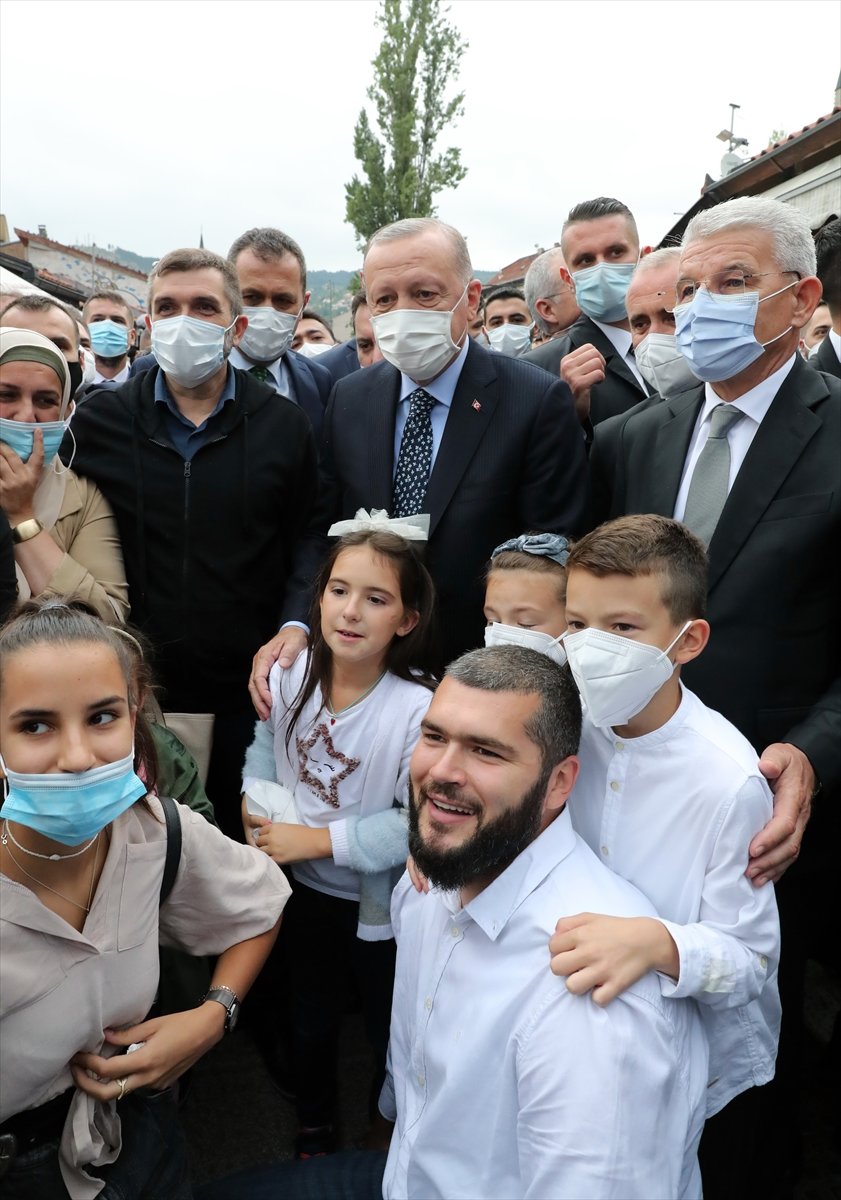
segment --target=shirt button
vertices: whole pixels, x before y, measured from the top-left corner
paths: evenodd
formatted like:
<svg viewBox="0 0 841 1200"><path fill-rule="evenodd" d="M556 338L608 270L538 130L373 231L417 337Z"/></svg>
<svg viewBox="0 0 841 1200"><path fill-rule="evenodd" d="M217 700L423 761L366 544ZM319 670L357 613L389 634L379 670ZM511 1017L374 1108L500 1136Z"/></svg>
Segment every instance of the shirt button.
<svg viewBox="0 0 841 1200"><path fill-rule="evenodd" d="M417 1076L417 1082L420 1087L425 1087L425 1077L421 1072Z"/></svg>
<svg viewBox="0 0 841 1200"><path fill-rule="evenodd" d="M767 957L764 955L759 955L759 961L760 965L764 970L767 966Z"/></svg>
<svg viewBox="0 0 841 1200"><path fill-rule="evenodd" d="M610 789L614 792L618 792L621 786L619 782L615 780L610 782Z"/></svg>
<svg viewBox="0 0 841 1200"><path fill-rule="evenodd" d="M424 1002L424 1006L427 1011L431 1010L433 1006L433 1001L431 997L427 997Z"/></svg>
<svg viewBox="0 0 841 1200"><path fill-rule="evenodd" d="M451 933L453 937L458 937L460 934L460 929L456 926L451 926Z"/></svg>
<svg viewBox="0 0 841 1200"><path fill-rule="evenodd" d="M607 856L609 855L609 851L608 847L603 845L602 847L601 845L601 852L603 856Z"/></svg>
<svg viewBox="0 0 841 1200"><path fill-rule="evenodd" d="M618 741L615 745L615 749L618 751L623 751L625 747L623 743L619 742Z"/></svg>

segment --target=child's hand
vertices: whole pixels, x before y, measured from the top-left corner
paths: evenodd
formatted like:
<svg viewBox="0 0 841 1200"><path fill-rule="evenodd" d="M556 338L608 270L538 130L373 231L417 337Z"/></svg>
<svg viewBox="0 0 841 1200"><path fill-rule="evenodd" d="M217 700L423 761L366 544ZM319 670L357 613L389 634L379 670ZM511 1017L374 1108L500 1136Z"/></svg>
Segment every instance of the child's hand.
<svg viewBox="0 0 841 1200"><path fill-rule="evenodd" d="M286 865L306 860L332 857L332 844L328 827L315 828L303 825L282 823L273 823L259 818L255 819L261 822L261 826L254 835L254 843L280 865Z"/></svg>
<svg viewBox="0 0 841 1200"><path fill-rule="evenodd" d="M243 793L241 803L241 815L246 844L251 845L256 845L256 832L263 826L270 825L271 823L268 818L255 815L248 813L246 797Z"/></svg>
<svg viewBox="0 0 841 1200"><path fill-rule="evenodd" d="M589 913L584 913L558 920L555 933L550 940L551 969L554 974L566 977L567 990L579 996L591 990L593 1002L604 1007L650 970L658 970L677 980L679 973L679 957L674 941L664 925L654 918L620 918Z"/></svg>
<svg viewBox="0 0 841 1200"><path fill-rule="evenodd" d="M418 869L411 855L409 855L406 864L406 869L409 875L411 881L417 892L424 894L429 892L429 885L427 879Z"/></svg>

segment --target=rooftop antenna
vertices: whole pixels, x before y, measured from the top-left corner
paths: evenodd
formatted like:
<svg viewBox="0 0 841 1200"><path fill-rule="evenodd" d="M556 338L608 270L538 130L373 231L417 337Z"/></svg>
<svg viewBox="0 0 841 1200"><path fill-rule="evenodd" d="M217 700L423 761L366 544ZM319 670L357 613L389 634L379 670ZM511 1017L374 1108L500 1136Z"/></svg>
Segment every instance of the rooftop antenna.
<svg viewBox="0 0 841 1200"><path fill-rule="evenodd" d="M721 174L722 178L744 164L745 158L738 151L740 147L747 147L748 139L741 137L737 137L734 133L735 111L741 106L730 101L731 115L730 130L724 129L716 135L719 141L728 142L728 151L721 160Z"/></svg>

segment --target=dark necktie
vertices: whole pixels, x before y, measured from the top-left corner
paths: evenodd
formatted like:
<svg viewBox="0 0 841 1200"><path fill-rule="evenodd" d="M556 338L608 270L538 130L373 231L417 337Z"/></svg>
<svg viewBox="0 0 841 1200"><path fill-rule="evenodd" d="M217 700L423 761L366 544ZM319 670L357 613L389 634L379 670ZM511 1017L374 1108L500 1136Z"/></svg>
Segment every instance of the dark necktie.
<svg viewBox="0 0 841 1200"><path fill-rule="evenodd" d="M744 412L730 404L722 403L711 411L709 435L695 466L689 487L683 521L705 544L709 545L727 498L731 459L727 434L729 429L744 417Z"/></svg>
<svg viewBox="0 0 841 1200"><path fill-rule="evenodd" d="M266 366L260 365L256 365L249 368L249 373L260 382L273 383L273 378L270 371Z"/></svg>
<svg viewBox="0 0 841 1200"><path fill-rule="evenodd" d="M433 436L430 413L436 402L423 388L418 388L409 396L410 410L402 435L394 480L392 516L401 517L419 513L425 496L432 465Z"/></svg>

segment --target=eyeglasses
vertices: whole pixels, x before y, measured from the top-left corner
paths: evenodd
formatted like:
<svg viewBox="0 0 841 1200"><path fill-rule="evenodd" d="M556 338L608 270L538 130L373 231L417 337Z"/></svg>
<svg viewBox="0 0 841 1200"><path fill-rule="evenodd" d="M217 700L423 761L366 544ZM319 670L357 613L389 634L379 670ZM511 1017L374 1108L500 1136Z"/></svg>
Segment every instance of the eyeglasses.
<svg viewBox="0 0 841 1200"><path fill-rule="evenodd" d="M724 297L744 294L758 287L757 281L770 276L781 276L787 274L795 274L799 282L802 277L798 271L792 270L774 271L759 273L751 273L737 268L719 271L711 276L699 281L688 278L680 278L675 285L675 306L691 302L702 285L712 298Z"/></svg>

